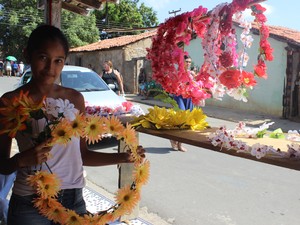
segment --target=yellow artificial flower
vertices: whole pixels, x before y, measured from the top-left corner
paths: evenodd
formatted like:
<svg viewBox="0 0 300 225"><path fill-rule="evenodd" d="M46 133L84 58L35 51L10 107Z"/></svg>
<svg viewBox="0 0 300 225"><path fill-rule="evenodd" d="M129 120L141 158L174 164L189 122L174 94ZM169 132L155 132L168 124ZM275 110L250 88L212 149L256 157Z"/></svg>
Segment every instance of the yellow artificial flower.
<svg viewBox="0 0 300 225"><path fill-rule="evenodd" d="M44 210L40 212L50 220L54 221L56 223L65 224L67 220L68 216L65 209L57 200L58 199L49 198L48 201L49 199L48 205L49 209L44 209Z"/></svg>
<svg viewBox="0 0 300 225"><path fill-rule="evenodd" d="M5 120L5 118L1 118L3 119L0 119L0 123L4 124L4 127L1 129L0 134L0 135L6 133L12 138L14 138L15 137L17 132L20 131L26 130L27 126L19 119L14 120L10 121Z"/></svg>
<svg viewBox="0 0 300 225"><path fill-rule="evenodd" d="M141 186L139 185L143 185L147 183L150 176L150 162L147 160L145 160L142 164L136 167L135 168L133 173L133 177L136 182L136 185Z"/></svg>
<svg viewBox="0 0 300 225"><path fill-rule="evenodd" d="M100 117L96 115L91 115L87 117L86 126L84 129L84 135L86 138L88 142L88 144L93 144L96 142L97 142L102 139L102 135L106 133L107 133L107 129L105 125L104 124L105 118Z"/></svg>
<svg viewBox="0 0 300 225"><path fill-rule="evenodd" d="M123 211L127 213L131 213L131 212L137 204L138 198L137 198L135 190L131 189L129 185L128 185L119 190L116 196L116 200L117 204L119 204L118 210Z"/></svg>
<svg viewBox="0 0 300 225"><path fill-rule="evenodd" d="M127 124L125 130L124 128L122 132L121 131L121 135L125 140L126 144L132 149L136 148L138 144L138 140L137 137L136 132L133 127L129 124Z"/></svg>
<svg viewBox="0 0 300 225"><path fill-rule="evenodd" d="M39 171L34 174L36 175L29 175L27 179L27 182L32 186L36 187L36 189L41 198L56 197L60 187L60 182L56 175L48 172L43 171Z"/></svg>
<svg viewBox="0 0 300 225"><path fill-rule="evenodd" d="M77 113L74 120L70 122L70 126L71 130L70 129L71 134L70 135L72 136L79 137L83 135L83 133L85 125L86 125L84 116L80 113Z"/></svg>
<svg viewBox="0 0 300 225"><path fill-rule="evenodd" d="M191 111L189 110L176 110L172 109L160 108L154 105L154 108L150 109L148 114L137 117L132 123L133 127L141 126L145 128L164 129L183 129L202 130L209 126L205 120L206 116L201 109L196 108Z"/></svg>
<svg viewBox="0 0 300 225"><path fill-rule="evenodd" d="M49 206L49 202L51 199L52 198L47 198L47 199L39 197L35 198L32 202L33 202L35 207L40 211L43 216L44 214L44 212L49 210L50 209Z"/></svg>
<svg viewBox="0 0 300 225"><path fill-rule="evenodd" d="M53 129L51 132L52 139L51 144L62 144L66 145L71 139L72 135L72 131L70 122L66 119L62 119L56 126L55 125Z"/></svg>
<svg viewBox="0 0 300 225"><path fill-rule="evenodd" d="M107 128L107 132L111 134L116 136L117 139L120 139L120 134L123 129L123 127L124 127L119 119L115 116L110 116L112 117L106 118L105 123Z"/></svg>
<svg viewBox="0 0 300 225"><path fill-rule="evenodd" d="M21 90L19 99L18 100L20 104L24 106L25 110L29 113L33 111L35 111L41 109L43 106L44 101L46 97L44 96L42 100L38 102L39 101L32 101L34 100L30 97L28 97L29 93L29 91L28 91L25 93L23 93L23 90Z"/></svg>
<svg viewBox="0 0 300 225"><path fill-rule="evenodd" d="M189 129L196 130L203 130L208 127L208 123L206 121L207 116L203 113L202 109L198 108L194 108L187 118L186 124L191 128Z"/></svg>
<svg viewBox="0 0 300 225"><path fill-rule="evenodd" d="M75 211L71 210L67 210L68 216L66 219L65 224L72 225L80 225L84 224L84 218L78 215Z"/></svg>

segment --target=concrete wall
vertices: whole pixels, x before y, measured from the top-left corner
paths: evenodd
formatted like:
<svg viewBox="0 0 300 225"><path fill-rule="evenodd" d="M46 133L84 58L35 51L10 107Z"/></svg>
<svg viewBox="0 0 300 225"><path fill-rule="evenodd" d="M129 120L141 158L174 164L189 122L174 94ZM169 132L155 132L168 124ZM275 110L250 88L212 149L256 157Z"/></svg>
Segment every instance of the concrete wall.
<svg viewBox="0 0 300 225"><path fill-rule="evenodd" d="M76 52L72 53L68 56L67 63L71 65L77 65L86 67L91 63L93 68L98 74L102 73L103 67L103 62L107 60L111 60L113 62L114 68L119 70L119 71L123 77L124 89L126 93L138 93L138 76L140 72L140 68L148 65L150 63L145 63L147 53L146 48L149 48L151 45L151 38L147 38L134 43L128 45L124 47L98 51L88 52Z"/></svg>
<svg viewBox="0 0 300 225"><path fill-rule="evenodd" d="M259 112L259 113L277 116L281 116L283 107L282 104L284 85L284 81L286 77L287 59L287 54L285 48L287 44L269 37L269 41L274 51L274 60L266 63L267 67L268 79L266 80L257 77L257 85L251 90L249 92L248 102L245 103L234 99L225 95L222 101L211 99L206 101L206 105L211 105L234 109L242 110L250 112ZM201 66L203 61L203 52L200 39L191 40L190 46L185 46L185 50L189 52L195 64ZM245 71L253 71L253 67L256 63L258 53L259 41L259 36L252 34L254 41L252 47L246 52L251 56ZM242 29L237 27L237 33L238 43L241 44L239 40Z"/></svg>

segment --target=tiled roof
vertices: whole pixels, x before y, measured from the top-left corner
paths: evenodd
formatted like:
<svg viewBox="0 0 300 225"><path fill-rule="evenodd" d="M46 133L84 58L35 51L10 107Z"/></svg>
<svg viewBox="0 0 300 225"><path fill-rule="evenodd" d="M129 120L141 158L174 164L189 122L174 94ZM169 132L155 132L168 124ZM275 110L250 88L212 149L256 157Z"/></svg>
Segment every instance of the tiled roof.
<svg viewBox="0 0 300 225"><path fill-rule="evenodd" d="M300 31L299 31L284 27L269 25L267 25L269 29L270 37L274 38L278 40L284 41L295 44L299 46L300 46ZM252 27L257 30L258 26L254 23L252 23Z"/></svg>
<svg viewBox="0 0 300 225"><path fill-rule="evenodd" d="M283 27L277 26L273 26L269 25L268 27L269 27L270 36L272 37L274 34L274 36L279 38L280 39L286 40L286 41L300 46L300 31L295 30Z"/></svg>
<svg viewBox="0 0 300 225"><path fill-rule="evenodd" d="M112 48L125 46L125 45L133 43L146 38L154 36L156 34L156 30L152 30L152 31L145 32L137 35L131 35L123 36L115 38L102 40L101 41L90 44L87 45L74 48L71 49L70 52L82 52L87 51L85 52L94 51L108 49Z"/></svg>
<svg viewBox="0 0 300 225"><path fill-rule="evenodd" d="M101 50L124 46L155 35L156 34L156 30L152 30L141 34L135 35L131 35L123 36L115 38L102 40L101 41L90 44L83 46L71 49L70 52L85 52ZM271 37L294 44L298 46L300 46L300 31L298 31L291 29L283 27L277 26L268 25L270 34L270 38ZM257 25L256 27L253 23L253 28L257 29Z"/></svg>

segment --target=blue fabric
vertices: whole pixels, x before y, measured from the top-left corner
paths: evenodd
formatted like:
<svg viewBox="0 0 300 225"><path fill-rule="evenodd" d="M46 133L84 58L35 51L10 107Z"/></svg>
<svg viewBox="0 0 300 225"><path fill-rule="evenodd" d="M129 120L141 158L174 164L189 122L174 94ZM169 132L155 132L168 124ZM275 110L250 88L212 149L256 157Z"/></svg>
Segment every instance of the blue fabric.
<svg viewBox="0 0 300 225"><path fill-rule="evenodd" d="M7 218L8 208L8 203L7 196L12 186L16 176L16 173L11 173L13 174L7 175L0 174L0 220L4 219L5 222Z"/></svg>
<svg viewBox="0 0 300 225"><path fill-rule="evenodd" d="M56 225L55 223L49 220L45 217L39 214L38 210L34 207L32 202L36 195L22 196L17 195L12 193L11 199L9 205L9 209L8 220L7 225ZM85 202L82 193L82 189L67 189L61 191L58 196L58 200L63 206L67 208L75 211L80 215L87 214Z"/></svg>
<svg viewBox="0 0 300 225"><path fill-rule="evenodd" d="M173 97L174 99L177 103L180 109L184 110L188 110L192 111L194 107L193 103L192 102L191 98L183 98L180 94L179 96L175 96Z"/></svg>

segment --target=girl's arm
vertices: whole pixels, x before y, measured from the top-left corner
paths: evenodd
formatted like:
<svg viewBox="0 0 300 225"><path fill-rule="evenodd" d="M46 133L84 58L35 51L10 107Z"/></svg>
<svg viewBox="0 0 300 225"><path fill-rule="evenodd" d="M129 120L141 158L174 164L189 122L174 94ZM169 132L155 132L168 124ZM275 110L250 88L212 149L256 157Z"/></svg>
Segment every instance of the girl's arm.
<svg viewBox="0 0 300 225"><path fill-rule="evenodd" d="M81 156L83 161L83 165L86 166L100 166L113 165L121 163L128 163L132 162L130 158L130 154L126 152L122 153L107 153L92 151L88 149L86 141L84 138L81 138L80 143ZM76 108L80 110L81 114L85 112L84 98L79 92L79 95L77 96L73 94L75 98L70 101L74 103ZM145 150L141 147L139 147L138 151L141 156L144 157L144 154Z"/></svg>

